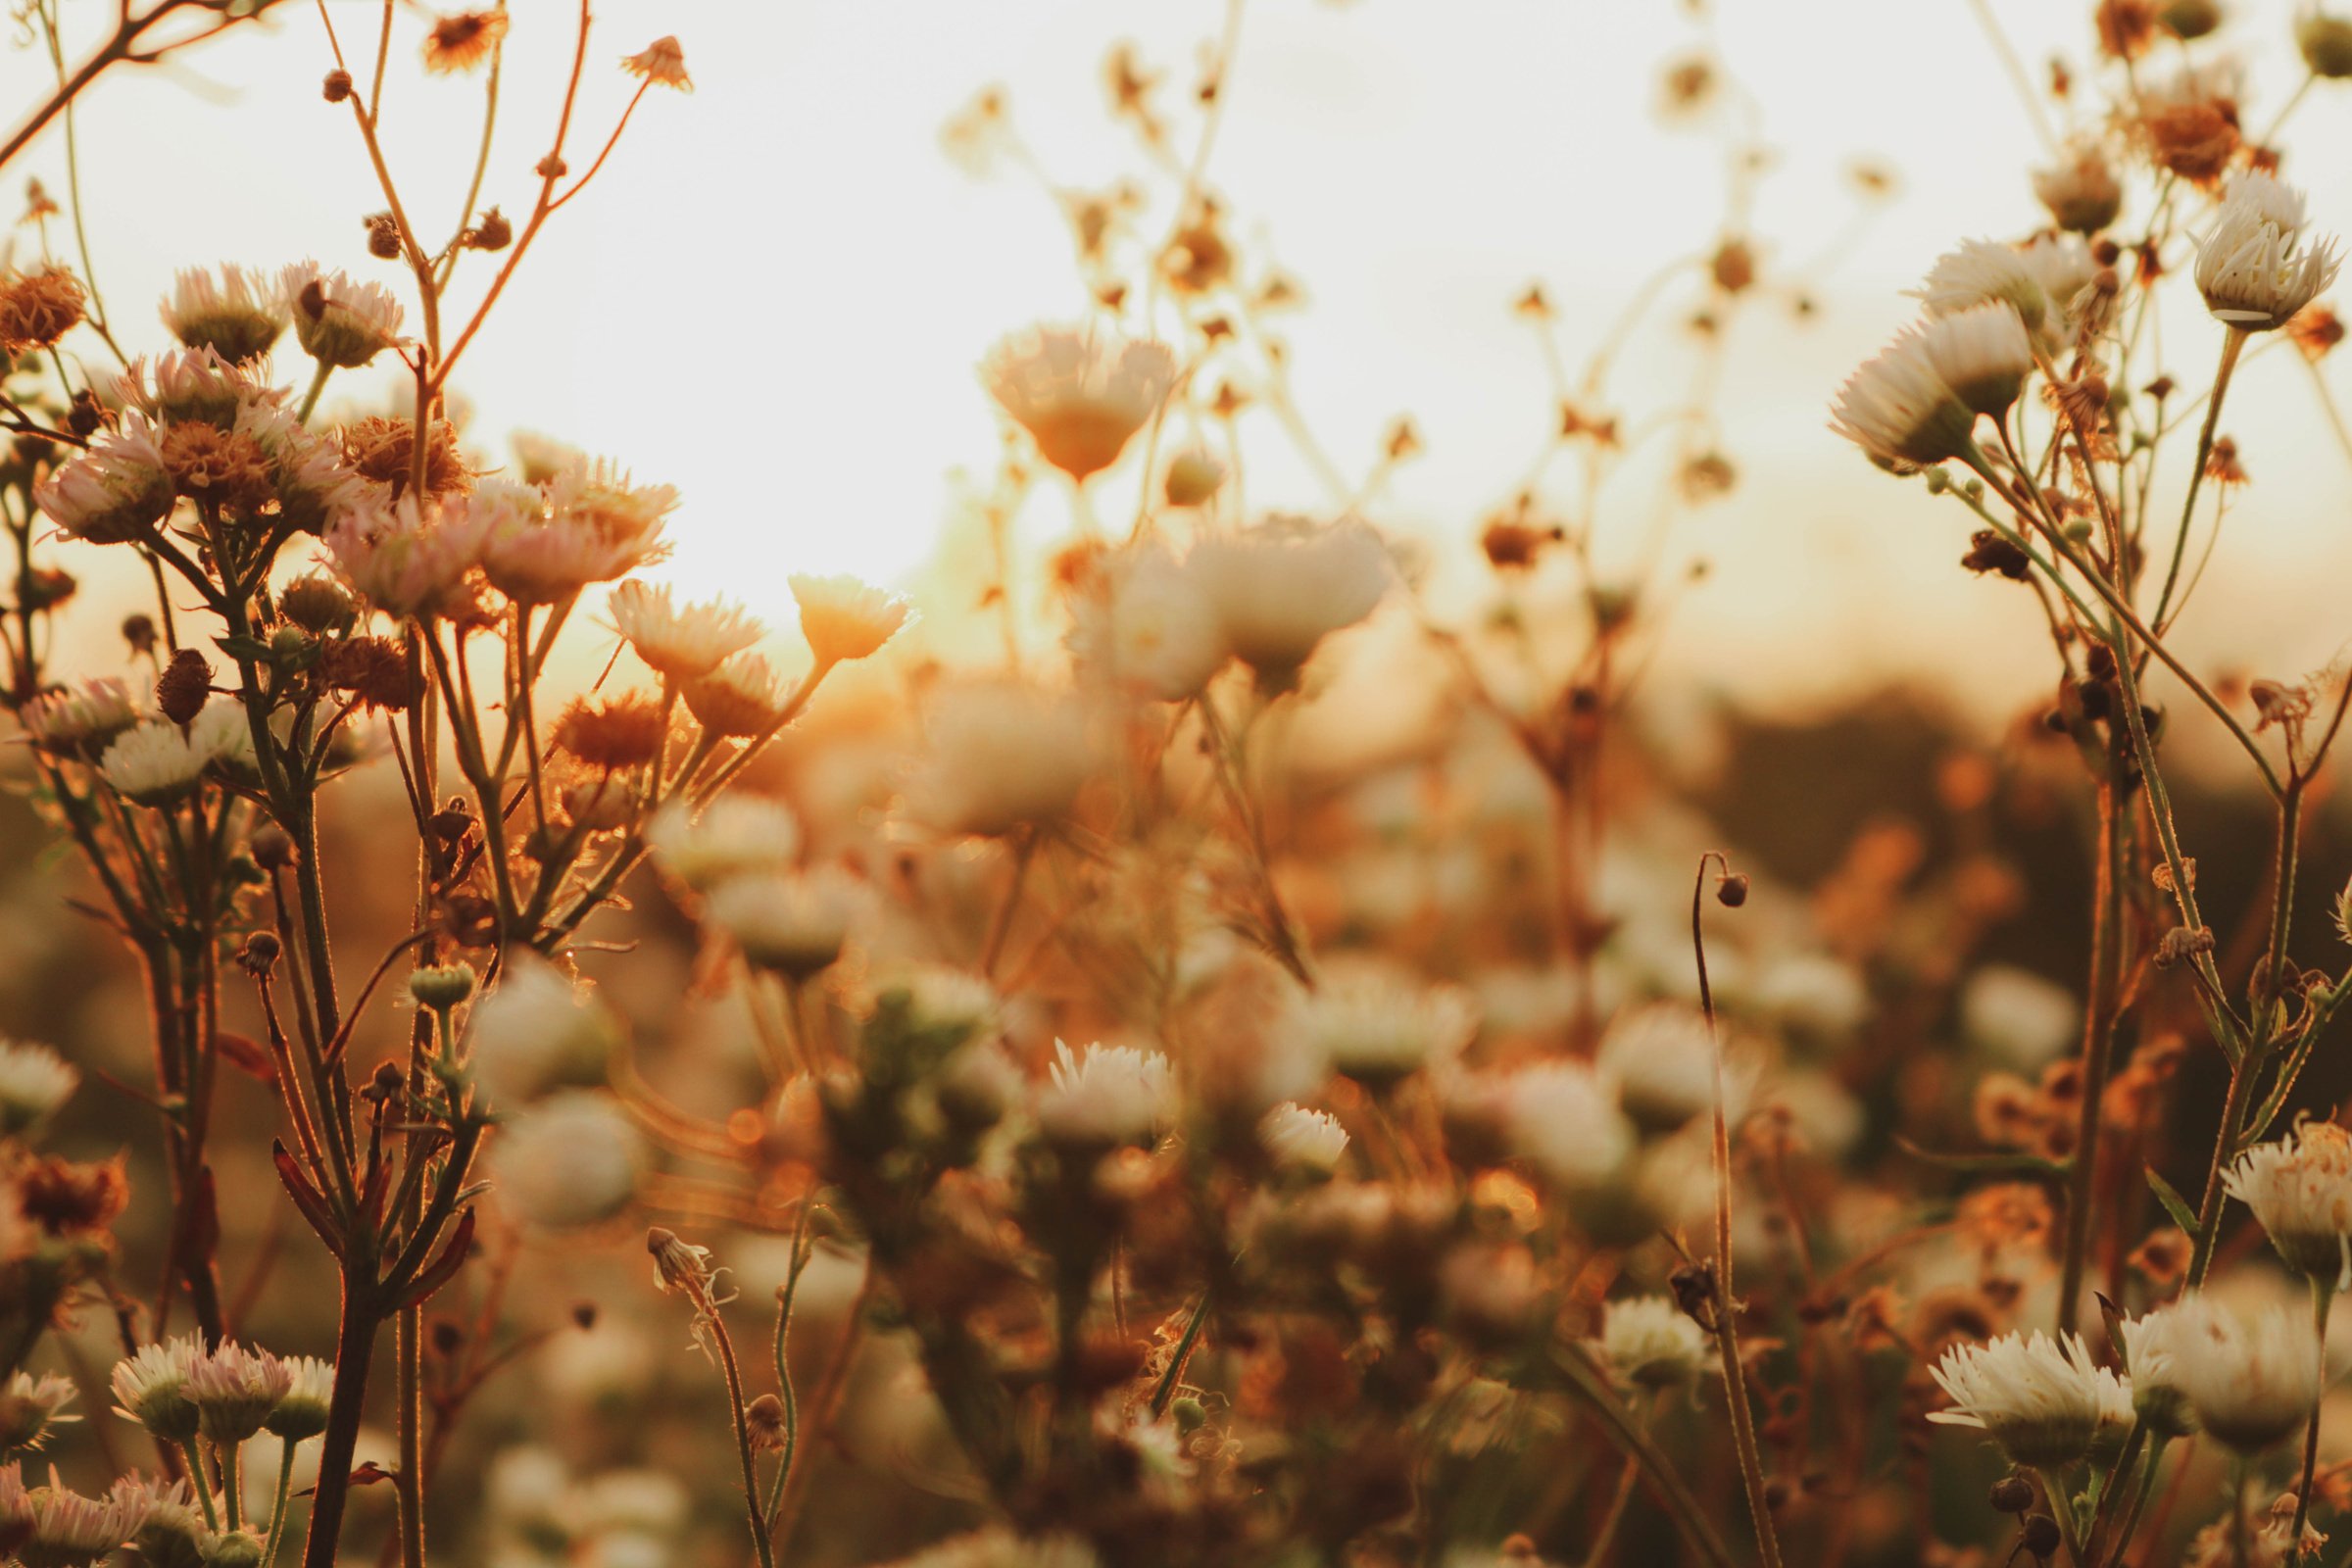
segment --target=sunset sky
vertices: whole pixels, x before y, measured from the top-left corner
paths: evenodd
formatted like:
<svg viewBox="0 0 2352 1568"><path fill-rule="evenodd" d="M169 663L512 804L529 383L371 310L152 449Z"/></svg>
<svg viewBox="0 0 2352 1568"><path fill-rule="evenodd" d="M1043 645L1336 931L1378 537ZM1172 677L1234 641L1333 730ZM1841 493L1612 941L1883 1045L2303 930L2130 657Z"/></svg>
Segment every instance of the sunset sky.
<svg viewBox="0 0 2352 1568"><path fill-rule="evenodd" d="M1509 302L1538 277L1559 305L1572 359L1658 265L1710 248L1722 215L1719 142L1655 121L1655 73L1631 71L1709 39L1751 93L1775 163L1753 220L1768 276L1824 255L1857 211L1845 168L1865 153L1900 172L1901 194L1815 285L1822 312L1801 328L1769 302L1741 320L1731 345L1723 442L1743 483L1682 535L1718 569L1692 600L1675 662L1729 690L1799 700L1963 663L1982 710L1999 712L2045 678L2031 606L1956 570L1966 515L1873 472L1823 424L1836 382L1912 313L1900 292L1959 237L2021 234L2040 219L2025 177L2039 144L1967 0L1720 0L1704 28L1677 7L1554 1L1250 0L1212 172L1244 244L1304 281L1309 309L1287 321L1304 412L1343 468L1361 473L1391 417L1410 412L1428 444L1376 519L1403 531L1463 538L1522 473L1550 415L1543 365ZM1192 144L1183 89L1225 10L1216 0L1000 0L989 5L732 0L599 0L577 146L592 148L628 97L617 59L665 31L681 37L698 91L650 96L599 183L556 220L458 380L482 431L547 430L683 489L673 578L777 609L793 568L906 578L931 550L958 468L986 476L1001 438L973 367L1000 334L1084 309L1065 232L1033 181L970 179L940 153L939 125L983 83L1003 84L1023 133L1058 183L1096 187L1143 166L1103 112L1101 58L1121 37L1170 74L1179 145ZM315 90L331 60L316 7L293 5L180 64L106 80L83 107L83 176L97 278L131 342L159 346L151 306L175 266L309 256L394 283L394 269L366 257L360 218L381 205L348 116ZM2334 654L2328 638L2352 564L2346 460L2328 435L2302 365L2288 353L2250 362L2228 418L2257 478L2184 639L2191 650L2293 672ZM422 13L401 14L385 126L403 187L436 229L453 220L479 124L479 78L426 78L416 62ZM570 6L521 0L488 197L524 208L570 46ZM2299 81L2284 0L2248 1L2230 28L2249 62L2258 125ZM1321 505L1322 493L1265 418L1249 430L1253 502ZM1681 385L1688 364L1670 328L1637 340L1621 384L1635 408ZM2085 46L2033 0L1994 0L2028 62ZM2172 371L2202 385L2219 336L2186 300L2165 324ZM2287 144L2343 144L2352 97L2320 91L2299 108ZM2311 192L2320 227L2352 229L2352 187L2339 170ZM29 101L47 65L29 48L0 58L8 102ZM346 46L371 55L376 6L332 0ZM1023 520L1033 541L1067 526L1058 495L1043 493ZM19 168L62 188L63 149L52 134ZM1132 506L1133 460L1106 482Z"/></svg>

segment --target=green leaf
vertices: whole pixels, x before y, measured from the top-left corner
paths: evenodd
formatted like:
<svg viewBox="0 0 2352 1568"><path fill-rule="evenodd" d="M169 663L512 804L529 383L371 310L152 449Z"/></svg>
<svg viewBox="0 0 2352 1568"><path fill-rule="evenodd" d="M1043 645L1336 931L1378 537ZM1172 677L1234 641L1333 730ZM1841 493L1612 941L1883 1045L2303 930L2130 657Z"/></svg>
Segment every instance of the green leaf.
<svg viewBox="0 0 2352 1568"><path fill-rule="evenodd" d="M248 634L238 634L216 638L216 645L235 659L263 662L270 661L271 651L268 644Z"/></svg>
<svg viewBox="0 0 2352 1568"><path fill-rule="evenodd" d="M2152 1167L2146 1167L2144 1172L2148 1185L2178 1226L2186 1234L2193 1244L2202 1238L2196 1213L2179 1192L2159 1173Z"/></svg>

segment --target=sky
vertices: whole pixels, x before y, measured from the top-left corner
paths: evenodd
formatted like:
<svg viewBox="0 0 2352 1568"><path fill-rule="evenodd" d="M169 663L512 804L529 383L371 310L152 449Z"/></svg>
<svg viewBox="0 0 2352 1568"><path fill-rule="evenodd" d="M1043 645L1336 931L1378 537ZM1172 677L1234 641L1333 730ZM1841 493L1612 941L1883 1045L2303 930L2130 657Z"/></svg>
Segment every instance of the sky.
<svg viewBox="0 0 2352 1568"><path fill-rule="evenodd" d="M1365 471L1391 419L1409 412L1427 446L1386 495L1377 520L1401 531L1462 541L1514 487L1551 416L1544 367L1510 301L1542 278L1574 361L1661 264L1711 247L1724 210L1720 144L1652 115L1659 65L1704 41L1744 85L1772 162L1753 216L1767 275L1803 271L1820 310L1803 325L1766 305L1736 324L1725 368L1723 444L1743 481L1677 537L1716 568L1680 611L1673 665L1737 697L1803 704L1925 673L1993 714L2041 686L2049 669L2031 604L1958 571L1966 515L1873 471L1824 426L1837 382L1912 314L1900 292L1959 237L2021 234L2041 220L2024 172L2045 155L1969 0L1713 0L1710 16L1618 0L1248 0L1210 174L1250 254L1304 280L1308 308L1286 320L1300 407L1343 470ZM933 550L962 473L986 479L1002 436L974 367L1000 335L1085 308L1065 232L1033 180L969 178L942 155L940 125L984 83L1004 88L1023 135L1057 183L1095 188L1144 167L1104 115L1101 61L1117 39L1171 73L1179 146L1192 145L1181 88L1225 17L1224 0L598 0L576 147L593 147L628 99L618 60L663 32L681 37L697 90L650 95L594 186L557 217L457 378L479 432L546 430L683 491L671 578L780 611L794 569L906 580ZM381 205L351 119L316 91L331 59L317 6L297 4L162 69L109 76L82 109L82 173L94 269L118 320L161 347L149 307L179 265L312 257L394 283L394 270L366 256L361 219ZM2291 354L2249 362L2228 419L2255 476L2185 639L2206 662L2293 674L2335 654L2352 562L2345 463ZM384 129L405 200L438 229L454 220L480 123L479 78L428 78L417 66L425 13L404 7L396 23ZM487 198L525 209L563 81L575 11L558 0L517 0ZM2229 25L2263 120L2298 81L2285 0L2239 0ZM1986 0L2024 59L2084 58L2087 6ZM1250 429L1252 503L1320 505L1314 478L1266 420ZM1686 347L1669 330L1637 338L1620 378L1629 404L1670 393L1689 372ZM1857 208L1845 171L1862 154L1897 171L1901 193L1843 250ZM2298 110L2290 146L2346 145L2352 91L2315 93ZM2295 166L2321 225L2352 229L2352 166ZM2202 383L2219 335L2185 311L2167 322L2176 374ZM0 100L29 102L47 64L27 48L0 55ZM327 0L347 50L372 58L373 0ZM1068 516L1048 493L1021 519L1031 544L1051 542ZM63 146L49 135L19 166L62 187ZM66 0L69 27L94 25L109 8Z"/></svg>

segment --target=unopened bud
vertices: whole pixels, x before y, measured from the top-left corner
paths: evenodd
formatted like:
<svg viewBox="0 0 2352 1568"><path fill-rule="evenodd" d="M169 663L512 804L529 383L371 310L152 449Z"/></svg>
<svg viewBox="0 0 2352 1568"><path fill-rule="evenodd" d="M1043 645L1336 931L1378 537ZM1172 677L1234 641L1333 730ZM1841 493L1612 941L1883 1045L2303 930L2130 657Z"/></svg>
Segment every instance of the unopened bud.
<svg viewBox="0 0 2352 1568"><path fill-rule="evenodd" d="M210 696L213 668L200 653L192 648L183 648L175 654L156 682L155 693L158 706L166 717L175 723L184 725L192 721L204 708Z"/></svg>
<svg viewBox="0 0 2352 1568"><path fill-rule="evenodd" d="M353 89L353 79L349 72L341 69L334 69L325 74L322 84L322 96L329 104L343 102L351 96Z"/></svg>

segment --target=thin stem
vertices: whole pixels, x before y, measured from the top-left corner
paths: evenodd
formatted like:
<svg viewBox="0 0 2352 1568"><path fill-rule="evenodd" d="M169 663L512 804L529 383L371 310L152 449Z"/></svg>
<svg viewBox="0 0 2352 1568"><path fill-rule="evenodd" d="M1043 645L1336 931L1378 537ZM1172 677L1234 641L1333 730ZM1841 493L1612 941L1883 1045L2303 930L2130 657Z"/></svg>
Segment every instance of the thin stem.
<svg viewBox="0 0 2352 1568"><path fill-rule="evenodd" d="M2222 407L2248 334L2242 326L2228 327L2214 383L2209 396L2181 514L2167 572L2159 594L2153 620L2157 626L2165 625L2182 561L2198 496L2212 451Z"/></svg>
<svg viewBox="0 0 2352 1568"><path fill-rule="evenodd" d="M760 1506L751 1436L739 1366L730 1338L715 1307L705 1316L718 1352L730 1403L741 1466L746 1510L760 1568L774 1568L774 1553Z"/></svg>
<svg viewBox="0 0 2352 1568"><path fill-rule="evenodd" d="M2315 1474L2324 1398L2315 1397L2308 1421L2301 1478L2292 1525L2287 1539L2289 1558L2299 1554L2297 1548L2302 1540L2309 1512ZM2328 1318L2337 1282L2330 1278L2315 1277L2310 1281L2313 1299L2315 1335L2318 1345L2325 1347Z"/></svg>
<svg viewBox="0 0 2352 1568"><path fill-rule="evenodd" d="M291 1483L298 1443L284 1440L281 1444L281 1457L267 1537L267 1549L262 1568L273 1568L278 1556L291 1500Z"/></svg>
<svg viewBox="0 0 2352 1568"><path fill-rule="evenodd" d="M1691 899L1691 932L1701 1004L1713 1050L1713 1121L1712 1157L1715 1192L1715 1245L1712 1326L1733 1421L1735 1444L1765 1568L1780 1568L1782 1559L1772 1515L1737 1337L1733 1262L1730 1148L1725 1101L1724 1050L1717 1026L1705 957L1702 913L1706 875L1710 862L1722 864L1728 877L1728 861L1716 851L1701 855Z"/></svg>
<svg viewBox="0 0 2352 1568"><path fill-rule="evenodd" d="M194 1491L209 1528L220 1530L220 1520L197 1439L190 1438L183 1441L181 1446L185 1456Z"/></svg>
<svg viewBox="0 0 2352 1568"><path fill-rule="evenodd" d="M2036 1467L2034 1472L2041 1484L2051 1512L2057 1522L2071 1561L2088 1568L2088 1561L2073 1516L2071 1503L2057 1477L2048 1470Z"/></svg>
<svg viewBox="0 0 2352 1568"><path fill-rule="evenodd" d="M2117 996L2121 963L2123 900L2119 818L2122 808L2121 761L2109 742L2108 776L2100 785L2098 845L2093 905L2092 956L2082 1048L2082 1079L2078 1136L2070 1171L2065 1248L2056 1324L2061 1337L2075 1330L2090 1240L2090 1212L2097 1169L2097 1150L2117 1018Z"/></svg>

